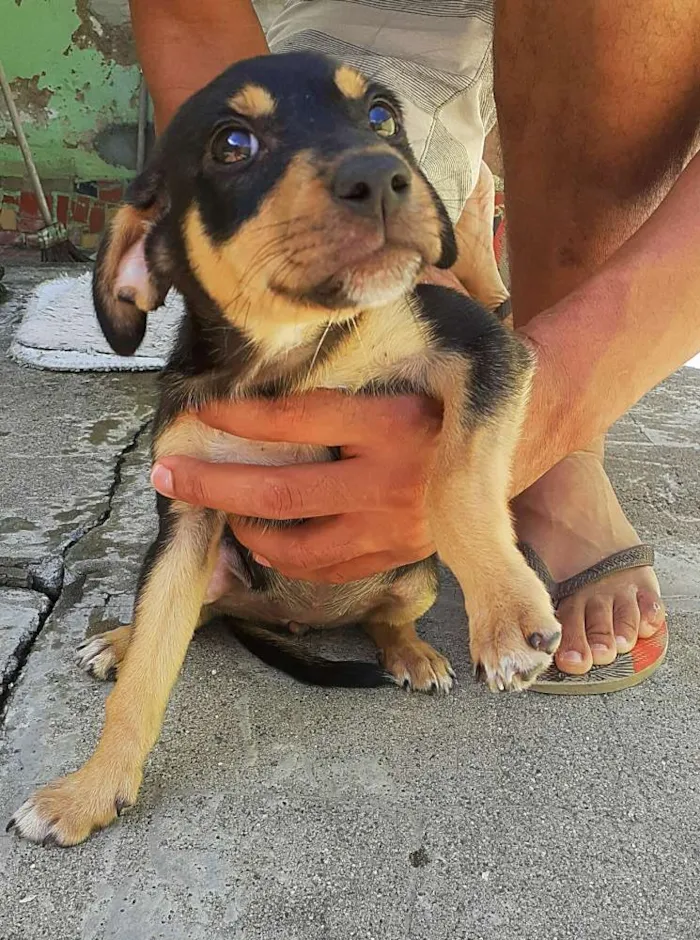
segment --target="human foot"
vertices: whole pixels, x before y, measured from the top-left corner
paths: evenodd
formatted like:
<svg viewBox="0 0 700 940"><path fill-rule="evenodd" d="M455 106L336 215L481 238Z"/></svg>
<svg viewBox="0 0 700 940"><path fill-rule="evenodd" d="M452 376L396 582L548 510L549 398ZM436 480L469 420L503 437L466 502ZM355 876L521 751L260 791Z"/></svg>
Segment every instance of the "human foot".
<svg viewBox="0 0 700 940"><path fill-rule="evenodd" d="M573 576L618 551L640 543L639 538L624 514L602 465L602 446L596 445L589 450L577 452L568 456L513 501L518 539L530 545L545 562L558 582ZM558 604L557 616L562 625L562 641L555 657L556 666L563 672L578 675L588 672L592 665L608 665L621 653L631 651L639 637L650 637L661 627L665 619L658 581L652 568L647 566L617 572L581 589Z"/></svg>

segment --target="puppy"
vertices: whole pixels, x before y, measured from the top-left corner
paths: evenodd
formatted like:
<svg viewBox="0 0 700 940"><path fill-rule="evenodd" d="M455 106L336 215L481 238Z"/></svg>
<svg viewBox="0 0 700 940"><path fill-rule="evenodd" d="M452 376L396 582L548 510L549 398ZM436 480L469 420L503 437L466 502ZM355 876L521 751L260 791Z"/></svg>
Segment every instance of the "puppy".
<svg viewBox="0 0 700 940"><path fill-rule="evenodd" d="M330 448L253 443L206 427L192 413L204 403L254 396L296 395L318 388L335 388L354 395L424 392L443 403L443 423L426 505L438 555L457 577L466 599L472 660L493 689L524 689L549 663L561 635L546 591L517 550L508 509L509 471L533 370L528 352L493 316L454 290L416 283L425 265L449 268L457 256L453 231L439 198L417 166L405 136L399 102L390 91L347 66L310 53L264 57L236 64L186 103L164 133L144 173L133 183L101 246L93 284L99 323L115 352L132 355L144 336L147 312L159 306L172 285L184 296L187 311L161 382L162 395L153 430L153 458L182 454L214 461L284 464L336 458ZM87 641L81 654L83 666L102 677L117 669L117 683L107 701L104 730L95 752L81 769L37 792L19 809L10 825L28 839L73 846L108 824L137 798L145 759L158 737L168 698L197 625L223 611L243 641L263 658L309 682L372 687L391 680L420 690L449 690L453 677L448 661L416 636L415 621L433 604L437 593L436 558L353 583L326 587L292 580L259 565L234 538L222 513L158 497L159 534L147 554L139 581L132 625ZM360 621L378 646L381 664L333 663L295 653L293 640L269 629L294 623L316 627Z"/></svg>

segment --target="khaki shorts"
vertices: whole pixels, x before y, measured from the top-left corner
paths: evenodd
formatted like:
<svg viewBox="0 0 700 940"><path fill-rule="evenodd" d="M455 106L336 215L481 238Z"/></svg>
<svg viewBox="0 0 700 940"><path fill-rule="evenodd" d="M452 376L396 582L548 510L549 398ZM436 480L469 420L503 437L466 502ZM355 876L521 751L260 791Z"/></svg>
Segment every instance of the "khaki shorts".
<svg viewBox="0 0 700 940"><path fill-rule="evenodd" d="M493 0L285 0L260 0L255 6L266 29L270 50L275 53L303 50L319 51L349 63L386 84L401 98L405 111L407 133L418 160L445 203L453 221L457 219L478 178L485 137L495 122L492 56Z"/></svg>

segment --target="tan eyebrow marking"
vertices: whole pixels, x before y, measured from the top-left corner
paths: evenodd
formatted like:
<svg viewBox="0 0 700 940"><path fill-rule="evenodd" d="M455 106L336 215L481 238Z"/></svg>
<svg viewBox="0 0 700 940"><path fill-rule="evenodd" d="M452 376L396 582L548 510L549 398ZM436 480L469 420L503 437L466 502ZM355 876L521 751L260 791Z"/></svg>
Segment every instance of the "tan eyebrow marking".
<svg viewBox="0 0 700 940"><path fill-rule="evenodd" d="M364 96L368 87L366 79L360 73L350 66L342 65L335 72L334 80L336 85L345 97L353 99L358 99Z"/></svg>
<svg viewBox="0 0 700 940"><path fill-rule="evenodd" d="M254 118L268 116L274 112L276 103L270 92L262 86L254 84L247 84L228 100L229 107L247 117Z"/></svg>

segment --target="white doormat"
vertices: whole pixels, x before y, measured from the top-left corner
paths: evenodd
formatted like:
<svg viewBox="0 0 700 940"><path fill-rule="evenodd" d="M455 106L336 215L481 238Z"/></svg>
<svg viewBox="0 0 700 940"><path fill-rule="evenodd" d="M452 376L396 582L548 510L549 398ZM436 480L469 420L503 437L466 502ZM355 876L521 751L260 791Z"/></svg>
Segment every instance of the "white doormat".
<svg viewBox="0 0 700 940"><path fill-rule="evenodd" d="M142 344L132 357L118 356L112 351L101 332L94 309L91 290L91 274L87 273L78 277L64 276L41 283L31 294L21 323L10 346L9 355L18 362L50 370L64 371L157 370L163 367L174 340L177 327L184 312L183 302L180 296L171 291L164 306L148 316L147 331Z"/></svg>

